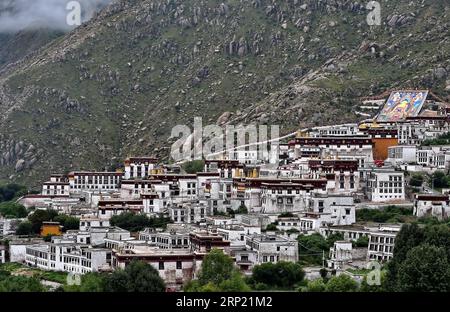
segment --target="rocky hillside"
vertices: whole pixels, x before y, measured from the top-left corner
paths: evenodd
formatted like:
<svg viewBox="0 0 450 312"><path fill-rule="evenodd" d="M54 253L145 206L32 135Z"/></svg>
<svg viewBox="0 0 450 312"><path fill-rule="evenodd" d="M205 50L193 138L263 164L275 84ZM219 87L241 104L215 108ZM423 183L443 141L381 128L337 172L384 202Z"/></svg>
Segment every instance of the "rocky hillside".
<svg viewBox="0 0 450 312"><path fill-rule="evenodd" d="M23 58L24 57L37 51L43 46L63 34L56 31L50 31L44 28L40 29L26 29L13 34L10 33L0 34L0 69Z"/></svg>
<svg viewBox="0 0 450 312"><path fill-rule="evenodd" d="M433 92L445 98L450 95L450 45L448 36L450 16L448 1L411 1L407 0L381 1L382 26L369 26L366 21L366 1L344 0L290 0L280 1L258 0L118 0L85 24L64 36L57 38L43 49L0 71L0 179L36 183L51 171L66 171L74 168L95 169L114 168L126 156L132 154L148 154L167 157L171 142L169 138L172 126L179 124L193 125L193 116L202 116L204 125L212 123L258 123L280 124L282 134L300 127L356 120L355 108L360 97L380 93L388 89L409 87L432 88Z"/></svg>

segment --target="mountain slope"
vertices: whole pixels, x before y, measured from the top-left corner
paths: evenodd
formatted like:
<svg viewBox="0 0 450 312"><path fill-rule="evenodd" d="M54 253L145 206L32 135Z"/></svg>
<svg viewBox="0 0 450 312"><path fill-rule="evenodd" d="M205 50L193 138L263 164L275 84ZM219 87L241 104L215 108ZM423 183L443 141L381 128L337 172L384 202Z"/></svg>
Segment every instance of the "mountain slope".
<svg viewBox="0 0 450 312"><path fill-rule="evenodd" d="M429 88L442 97L448 97L447 80L450 66L448 30L449 12L447 1L429 1L425 4L402 0L381 2L383 26L367 26L365 3L343 0L238 1L122 0L106 8L89 22L66 35L55 40L37 55L27 58L0 72L0 178L34 183L51 171L62 171L74 168L99 169L116 167L123 157L132 154L149 154L166 157L171 141L167 140L174 125L185 124L192 128L194 116L202 116L204 125L214 123L223 112L229 112L225 121L231 122L280 124L282 133L301 127L357 120L355 113L359 97L379 93L392 88L414 87Z"/></svg>

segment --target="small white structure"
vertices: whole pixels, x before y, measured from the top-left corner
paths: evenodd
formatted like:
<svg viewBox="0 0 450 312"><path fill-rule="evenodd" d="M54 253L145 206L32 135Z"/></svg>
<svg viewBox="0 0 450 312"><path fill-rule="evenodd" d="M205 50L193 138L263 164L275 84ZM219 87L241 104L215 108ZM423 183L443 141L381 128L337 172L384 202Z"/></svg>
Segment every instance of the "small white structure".
<svg viewBox="0 0 450 312"><path fill-rule="evenodd" d="M154 170L158 161L155 157L130 157L125 160L125 169L124 178L129 179L144 178L156 173Z"/></svg>
<svg viewBox="0 0 450 312"><path fill-rule="evenodd" d="M416 156L417 146L413 145L396 145L398 146L394 146L388 147L388 158L385 160L393 165L407 164L412 163L416 163Z"/></svg>
<svg viewBox="0 0 450 312"><path fill-rule="evenodd" d="M268 262L276 263L280 261L294 262L298 262L298 242L295 240L291 240L276 235L262 234L255 234L246 236L246 242L247 250L250 250L256 252L256 260L257 264L260 264Z"/></svg>
<svg viewBox="0 0 450 312"><path fill-rule="evenodd" d="M347 241L335 241L333 247L330 248L329 258L331 259L328 262L328 266L333 269L340 269L345 264L352 261L352 243Z"/></svg>
<svg viewBox="0 0 450 312"><path fill-rule="evenodd" d="M6 249L4 245L0 245L0 264L5 263L6 261Z"/></svg>
<svg viewBox="0 0 450 312"><path fill-rule="evenodd" d="M430 216L438 218L440 220L444 220L449 218L450 212L449 197L448 195L430 194L419 194L415 196L414 207L414 215L418 217L423 217Z"/></svg>

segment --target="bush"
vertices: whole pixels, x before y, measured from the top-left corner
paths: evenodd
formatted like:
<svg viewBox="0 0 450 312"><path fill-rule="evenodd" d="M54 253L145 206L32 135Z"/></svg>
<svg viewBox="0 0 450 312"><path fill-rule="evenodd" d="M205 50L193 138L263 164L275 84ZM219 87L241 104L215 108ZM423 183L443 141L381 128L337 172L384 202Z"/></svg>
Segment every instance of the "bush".
<svg viewBox="0 0 450 312"><path fill-rule="evenodd" d="M401 222L405 216L411 216L413 212L411 209L402 207L393 206L389 206L381 210L375 209L361 209L356 211L356 217L357 221L374 222L380 223L393 222Z"/></svg>
<svg viewBox="0 0 450 312"><path fill-rule="evenodd" d="M149 218L148 216L141 214L135 214L130 212L128 213L124 213L111 217L110 221L111 225L120 227L121 228L127 230L131 232L137 232L143 230L144 228L151 227L155 228L158 227L166 227L167 224L171 222L169 218Z"/></svg>
<svg viewBox="0 0 450 312"><path fill-rule="evenodd" d="M364 235L358 238L354 244L357 247L368 247L369 241L369 240L368 236Z"/></svg>
<svg viewBox="0 0 450 312"><path fill-rule="evenodd" d="M413 174L410 180L410 185L416 187L421 187L424 181L424 179L423 175L419 173L414 173L416 174Z"/></svg>
<svg viewBox="0 0 450 312"><path fill-rule="evenodd" d="M17 203L11 202L4 202L0 204L0 214L5 217L8 218L25 218L28 214L26 209L24 206Z"/></svg>
<svg viewBox="0 0 450 312"><path fill-rule="evenodd" d="M115 271L105 279L105 290L109 292L165 292L165 284L158 272L153 266L141 261L132 261L124 270L120 269Z"/></svg>
<svg viewBox="0 0 450 312"><path fill-rule="evenodd" d="M304 278L305 274L300 264L291 262L280 261L274 264L270 262L255 266L253 270L252 280L253 284L264 284L270 287L277 289L292 289L294 285L301 282Z"/></svg>
<svg viewBox="0 0 450 312"><path fill-rule="evenodd" d="M229 292L231 291L236 292L249 291L250 289L244 280L240 272L234 267L233 260L221 250L217 249L214 249L204 257L199 275L199 279L188 283L185 285L184 290L190 292L199 292L224 291Z"/></svg>
<svg viewBox="0 0 450 312"><path fill-rule="evenodd" d="M323 279L319 278L311 281L308 281L307 287L304 290L308 292L325 292L326 290L326 284L325 284Z"/></svg>
<svg viewBox="0 0 450 312"><path fill-rule="evenodd" d="M322 260L323 252L328 255L329 249L329 245L326 239L319 233L315 233L311 235L302 235L298 236L297 240L299 244L299 257L302 262L310 264L315 264L319 265L322 264Z"/></svg>
<svg viewBox="0 0 450 312"><path fill-rule="evenodd" d="M266 231L278 231L278 229L276 225L272 223L270 224L268 224L266 228Z"/></svg>
<svg viewBox="0 0 450 312"><path fill-rule="evenodd" d="M204 168L204 164L205 164L203 160L192 160L194 161L190 161L183 164L182 167L188 174L194 174L198 172L202 172Z"/></svg>
<svg viewBox="0 0 450 312"><path fill-rule="evenodd" d="M79 229L79 219L75 217L63 214L60 214L53 219L53 221L58 222L63 226L63 231L71 230L75 230Z"/></svg>
<svg viewBox="0 0 450 312"><path fill-rule="evenodd" d="M248 210L246 206L245 205L241 205L236 211L235 213L238 214L248 214Z"/></svg>
<svg viewBox="0 0 450 312"><path fill-rule="evenodd" d="M342 275L332 277L327 283L326 286L326 291L329 292L353 292L358 290L358 285L356 281L351 278L351 277L345 274L340 274Z"/></svg>
<svg viewBox="0 0 450 312"><path fill-rule="evenodd" d="M28 193L26 187L16 184L8 184L6 185L0 186L0 202L10 201L16 198L24 195Z"/></svg>
<svg viewBox="0 0 450 312"><path fill-rule="evenodd" d="M16 235L29 235L33 234L32 225L32 223L28 221L23 221L25 222L21 222L16 230Z"/></svg>

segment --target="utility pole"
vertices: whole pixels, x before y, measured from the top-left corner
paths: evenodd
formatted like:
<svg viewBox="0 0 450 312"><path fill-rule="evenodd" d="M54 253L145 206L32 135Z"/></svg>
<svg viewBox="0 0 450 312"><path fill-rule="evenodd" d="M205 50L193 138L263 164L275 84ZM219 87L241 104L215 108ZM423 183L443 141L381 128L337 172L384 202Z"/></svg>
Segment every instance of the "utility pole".
<svg viewBox="0 0 450 312"><path fill-rule="evenodd" d="M325 259L324 250L322 250L322 267L325 268Z"/></svg>

